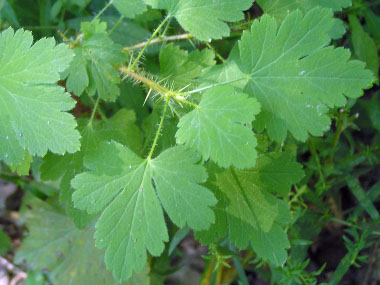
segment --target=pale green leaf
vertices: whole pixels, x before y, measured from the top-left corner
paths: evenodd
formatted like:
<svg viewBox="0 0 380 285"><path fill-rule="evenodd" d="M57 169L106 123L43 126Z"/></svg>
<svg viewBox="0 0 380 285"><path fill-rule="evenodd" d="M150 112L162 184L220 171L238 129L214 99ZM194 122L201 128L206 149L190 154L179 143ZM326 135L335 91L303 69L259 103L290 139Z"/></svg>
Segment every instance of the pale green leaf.
<svg viewBox="0 0 380 285"><path fill-rule="evenodd" d="M367 66L367 68L371 70L377 79L378 82L379 78L379 61L378 50L376 44L372 38L364 31L362 26L359 20L356 15L350 14L348 18L351 29L351 38L353 46L354 53L357 57L359 59L365 62Z"/></svg>
<svg viewBox="0 0 380 285"><path fill-rule="evenodd" d="M290 213L287 204L283 201L276 198L272 193L288 193L292 184L298 182L303 175L300 165L292 161L287 153L271 153L258 158L256 166L249 170L237 170L233 168L223 170L213 166L209 167L210 176L207 186L213 191L219 202L215 208L216 221L209 230L196 233L203 243L215 243L219 239L227 236L231 242L240 249L246 249L249 243L260 257L277 266L284 263L287 255L286 250L289 246L286 234L282 226L290 221ZM273 176L273 181L268 178ZM280 163L284 164L281 169Z"/></svg>
<svg viewBox="0 0 380 285"><path fill-rule="evenodd" d="M142 13L146 10L146 6L143 1L144 0L113 0L113 4L118 11L124 16L129 18L133 18L134 16Z"/></svg>
<svg viewBox="0 0 380 285"><path fill-rule="evenodd" d="M112 272L107 270L104 261L104 252L96 248L93 240L94 228L93 224L84 230L78 230L74 225L71 220L66 217L62 208L53 199L46 202L34 198L25 201L23 209L27 223L29 234L22 244L16 255L16 262L19 263L25 260L32 269L47 271L54 284L87 284L91 285L102 284L120 284L112 278ZM143 272L134 275L128 284L147 284L149 278L145 269Z"/></svg>
<svg viewBox="0 0 380 285"><path fill-rule="evenodd" d="M78 47L74 48L75 56L68 70L66 70L67 80L66 86L69 92L74 92L78 97L86 90L91 96L97 91L102 100L115 101L120 93L118 85L120 82L120 77L118 72L113 65L121 65L126 60L126 56L121 52L122 48L119 44L114 44L107 34L106 27L108 26L103 22L96 21L92 23L85 22L81 24L81 29L83 33L83 37Z"/></svg>
<svg viewBox="0 0 380 285"><path fill-rule="evenodd" d="M177 88L182 88L193 82L192 81L200 75L202 71L208 67L212 66L216 63L214 59L215 55L213 51L209 49L204 49L201 51L196 50L189 54L186 50L180 49L179 46L173 44L169 44L162 48L159 55L160 65L160 76L163 78L167 78L167 80Z"/></svg>
<svg viewBox="0 0 380 285"><path fill-rule="evenodd" d="M81 150L75 153L63 156L49 154L44 158L44 162L41 167L41 179L55 181L60 179L60 201L66 202L66 210L68 215L80 229L86 226L93 217L88 215L84 212L73 207L71 196L73 191L70 185L70 181L74 178L76 174L83 172L85 170L84 163L87 157L98 150L99 145L102 141L113 140L126 145L135 151L139 153L142 142L142 136L140 131L135 124L135 115L133 111L122 109L111 118L104 122L98 121L94 121L90 127L87 120L81 120L79 128L82 134L81 145Z"/></svg>
<svg viewBox="0 0 380 285"><path fill-rule="evenodd" d="M22 29L15 32L11 27L0 34L0 123L0 158L4 159L8 164L19 165L23 161L25 150L33 155L44 156L48 150L60 154L77 151L80 145L79 141L80 135L76 129L76 123L74 117L66 112L74 108L75 102L65 90L56 84L60 77L58 73L63 71L71 61L73 54L65 45L56 45L54 38L44 38L32 45L33 38L31 33Z"/></svg>
<svg viewBox="0 0 380 285"><path fill-rule="evenodd" d="M145 2L155 8L164 9L168 10L169 14L177 19L179 23L184 29L192 34L197 38L204 41L208 41L210 39L220 39L230 34L230 29L225 22L234 22L244 19L243 11L248 10L253 4L254 0L194 0L190 1L186 0L145 0Z"/></svg>
<svg viewBox="0 0 380 285"><path fill-rule="evenodd" d="M299 11L291 13L285 18L279 28L275 19L269 16L264 16L254 22L250 31L244 33L239 44L242 67L243 71L251 78L244 91L255 97L262 104L262 110L255 123L258 129L266 128L270 137L280 142L284 140L288 130L296 139L306 141L308 134L320 136L330 127L330 120L327 115L328 107L340 107L345 105L346 97L356 98L362 95L363 89L370 87L373 81L373 77L370 71L364 69L364 63L357 61L349 61L350 52L342 48L327 47L331 39L328 34L334 22L330 9L315 8L305 15Z"/></svg>
<svg viewBox="0 0 380 285"><path fill-rule="evenodd" d="M205 188L197 184L206 182L207 176L205 169L200 165L195 164L200 160L198 155L181 147L176 147L168 149L152 160L143 159L139 157L129 149L114 142L101 144L100 148L86 164L92 171L77 175L72 181L72 185L76 190L73 195L75 207L86 210L90 213L103 211L96 225L97 230L95 234L96 245L101 248L107 247L105 259L108 268L112 269L117 280L124 280L129 278L133 272L137 272L143 269L146 263L147 255L147 250L154 256L160 255L164 248L164 242L168 241L168 237L162 205L173 222L180 227L187 225L194 229L206 229L214 220L214 215L210 207L216 203L214 196Z"/></svg>
<svg viewBox="0 0 380 285"><path fill-rule="evenodd" d="M177 143L196 150L201 153L204 160L211 159L223 167L227 167L233 165L239 168L246 168L251 167L255 164L256 156L256 139L254 134L250 128L244 124L251 123L260 110L260 106L254 98L248 98L247 94L236 93L231 86L220 86L210 89L203 94L198 108L195 109L180 119L178 126L179 128L176 134Z"/></svg>

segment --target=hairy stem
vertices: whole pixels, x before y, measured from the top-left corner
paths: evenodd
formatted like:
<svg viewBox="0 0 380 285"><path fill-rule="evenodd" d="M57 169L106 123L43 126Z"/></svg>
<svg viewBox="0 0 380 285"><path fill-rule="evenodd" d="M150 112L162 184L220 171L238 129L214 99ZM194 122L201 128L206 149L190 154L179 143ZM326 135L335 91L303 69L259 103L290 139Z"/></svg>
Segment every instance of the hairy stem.
<svg viewBox="0 0 380 285"><path fill-rule="evenodd" d="M159 137L162 129L165 118L169 103L169 99L167 98L166 98L163 112L156 134L154 139L153 144L147 158L148 162L151 159L154 153L155 148L157 144L158 140Z"/></svg>
<svg viewBox="0 0 380 285"><path fill-rule="evenodd" d="M147 48L150 44L152 40L156 37L159 32L166 23L166 22L170 20L171 16L169 15L167 15L167 16L161 23L154 32L144 46L133 63L131 67L132 71L134 69L144 53Z"/></svg>
<svg viewBox="0 0 380 285"><path fill-rule="evenodd" d="M145 84L148 88L157 92L164 96L164 97L168 99L172 99L180 103L182 103L186 104L195 108L199 108L199 106L198 105L187 100L184 96L187 93L182 93L178 91L174 91L166 88L167 87L162 86L153 80L146 77L134 71L130 68L124 67L120 67L119 70L126 75L122 80L123 80L127 77L130 77L141 83Z"/></svg>
<svg viewBox="0 0 380 285"><path fill-rule="evenodd" d="M180 35L168 36L162 37L158 37L151 40L149 44L150 45L163 42L171 41L175 41L192 39L194 37L190 34L182 34ZM145 41L143 42L142 42L132 46L123 48L122 52L126 52L138 49L140 49L146 46L148 42L149 41Z"/></svg>

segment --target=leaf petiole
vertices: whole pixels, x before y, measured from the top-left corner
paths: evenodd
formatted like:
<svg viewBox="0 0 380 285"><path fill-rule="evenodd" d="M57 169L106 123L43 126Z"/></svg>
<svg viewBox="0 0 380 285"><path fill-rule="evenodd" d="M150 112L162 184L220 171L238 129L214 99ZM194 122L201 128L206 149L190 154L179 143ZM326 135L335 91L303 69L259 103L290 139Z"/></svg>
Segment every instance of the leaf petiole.
<svg viewBox="0 0 380 285"><path fill-rule="evenodd" d="M95 16L91 22L92 23L98 19L113 3L113 0L110 0L100 12L99 10L99 13Z"/></svg>
<svg viewBox="0 0 380 285"><path fill-rule="evenodd" d="M169 21L172 16L169 13L156 29L140 52L133 63L131 67L131 70L133 70L136 66L139 61L147 48L150 44L152 40L156 37L159 32L166 23L168 21Z"/></svg>
<svg viewBox="0 0 380 285"><path fill-rule="evenodd" d="M95 116L96 111L98 107L100 100L100 96L98 96L94 106L92 112L88 125L88 126L92 126L92 123Z"/></svg>
<svg viewBox="0 0 380 285"><path fill-rule="evenodd" d="M167 98L166 97L164 108L160 122L154 139L153 144L147 158L148 161L152 158L154 151L158 141L159 136L161 132L165 118L166 113L168 108L169 103L169 99Z"/></svg>

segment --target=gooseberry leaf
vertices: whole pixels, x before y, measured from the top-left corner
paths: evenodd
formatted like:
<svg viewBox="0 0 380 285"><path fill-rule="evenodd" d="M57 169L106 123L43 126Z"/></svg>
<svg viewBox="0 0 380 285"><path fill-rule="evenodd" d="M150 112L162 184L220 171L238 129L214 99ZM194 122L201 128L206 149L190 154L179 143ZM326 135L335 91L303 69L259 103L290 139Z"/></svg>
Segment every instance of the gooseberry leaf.
<svg viewBox="0 0 380 285"><path fill-rule="evenodd" d="M53 197L46 201L28 197L23 204L22 213L27 222L29 233L16 255L16 262L20 263L25 260L35 270L44 270L54 282L54 284L119 284L112 276L112 272L106 269L104 261L104 252L96 248L93 240L94 228L93 224L82 230L77 229L69 218L65 215L64 210ZM131 280L126 284L148 284L149 280L147 267L141 273L135 274Z"/></svg>
<svg viewBox="0 0 380 285"><path fill-rule="evenodd" d="M230 85L218 86L206 91L202 96L199 106L181 118L178 125L179 128L176 134L177 143L196 150L202 154L202 158L206 160L210 158L221 166L226 167L233 165L239 168L248 168L254 166L257 154L255 148L257 143L253 131L246 125L251 123L260 110L260 104L254 99L243 93L237 93Z"/></svg>
<svg viewBox="0 0 380 285"><path fill-rule="evenodd" d="M362 95L363 89L371 86L374 78L371 72L365 69L364 63L359 61L350 61L350 51L343 48L336 48L328 45L331 39L328 33L334 21L331 9L315 8L304 15L298 10L286 16L280 27L272 16L265 15L252 24L251 30L244 33L239 43L241 66L244 72L250 79L244 91L255 97L262 106L262 111L255 122L258 131L266 128L270 137L277 141L282 142L285 138L288 130L298 140L305 141L309 135L320 136L330 127L330 120L327 115L328 107L340 107L345 105L346 97L356 98Z"/></svg>
<svg viewBox="0 0 380 285"><path fill-rule="evenodd" d="M120 82L120 77L118 71L113 67L122 64L126 60L126 56L122 52L122 47L114 42L107 36L106 23L97 20L93 23L85 22L81 23L81 29L83 34L80 43L74 49L75 57L66 72L67 79L66 86L68 90L78 96L82 95L85 89L89 95L94 95L96 91L103 100L110 101L115 101L120 94L120 90L118 86Z"/></svg>
<svg viewBox="0 0 380 285"><path fill-rule="evenodd" d="M74 108L75 102L65 90L56 84L60 77L59 73L64 71L72 59L73 53L64 45L57 45L54 38L44 38L32 45L33 39L31 32L21 29L15 32L11 27L0 34L0 124L0 158L4 159L9 165L20 165L23 161L26 149L31 155L44 156L48 150L56 154L72 153L78 150L80 146L80 133L75 129L77 125L73 116L66 112Z"/></svg>
<svg viewBox="0 0 380 285"><path fill-rule="evenodd" d="M197 38L203 41L207 41L210 39L220 39L230 34L230 29L225 22L234 22L244 19L243 11L248 10L253 4L254 0L194 0L190 1L186 0L145 0L145 2L155 8L168 10L170 15L175 17L181 26Z"/></svg>
<svg viewBox="0 0 380 285"><path fill-rule="evenodd" d="M73 195L74 206L90 213L103 212L96 224L95 238L97 247L102 248L107 247L105 259L108 268L112 269L117 280L127 280L133 272L139 272L145 267L147 256L147 250L154 256L160 255L164 248L164 242L169 240L162 207L163 207L172 221L179 227L183 227L187 224L191 229L207 229L214 220L214 215L210 207L216 204L215 198L211 192L198 184L205 182L207 178L207 174L203 166L196 164L200 159L196 153L179 146L167 149L154 159L142 159L129 149L115 142L101 144L100 148L85 165L92 170L78 175L71 181L75 191Z"/></svg>
<svg viewBox="0 0 380 285"><path fill-rule="evenodd" d="M291 185L299 181L304 176L300 165L292 160L290 155L286 153L269 153L258 158L255 168L244 170L239 170L232 168L225 170L221 169L215 165L209 165L208 169L210 176L206 185L209 189L213 191L218 200L215 211L216 221L207 231L200 231L195 234L204 244L214 243L227 236L232 243L240 249L246 249L250 245L261 258L275 265L282 265L286 259L286 250L289 246L287 236L282 226L290 222L290 212L286 202L277 198L273 194L279 193L283 195L289 192ZM283 163L282 167L278 166Z"/></svg>
<svg viewBox="0 0 380 285"><path fill-rule="evenodd" d="M73 154L62 156L49 153L45 158L40 170L41 172L41 179L55 181L60 179L60 201L66 202L66 210L67 214L74 222L78 228L83 228L91 221L93 217L84 212L73 207L71 196L73 192L70 183L75 176L85 170L84 161L93 153L99 151L98 148L102 141L106 141L113 140L126 145L139 154L142 142L142 135L135 123L136 118L134 112L125 109L121 109L111 118L103 122L95 120L90 125L88 120L79 120L79 127L82 136L81 143L81 147L79 151Z"/></svg>

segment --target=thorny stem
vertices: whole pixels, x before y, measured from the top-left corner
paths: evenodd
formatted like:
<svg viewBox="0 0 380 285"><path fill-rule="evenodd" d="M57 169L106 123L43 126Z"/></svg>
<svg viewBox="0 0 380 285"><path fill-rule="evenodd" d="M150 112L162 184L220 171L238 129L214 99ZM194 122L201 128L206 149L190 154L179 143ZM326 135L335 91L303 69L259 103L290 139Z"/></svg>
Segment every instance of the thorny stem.
<svg viewBox="0 0 380 285"><path fill-rule="evenodd" d="M147 41L145 45L142 49L133 63L131 67L131 70L133 70L136 66L139 61L147 48L150 44L153 39L154 39L162 28L171 17L170 14L161 22L161 23L154 32L151 36L149 40Z"/></svg>
<svg viewBox="0 0 380 285"><path fill-rule="evenodd" d="M100 97L99 95L96 101L93 109L92 112L88 125L88 126L92 126L92 123L95 116L96 111L98 107L100 99Z"/></svg>
<svg viewBox="0 0 380 285"><path fill-rule="evenodd" d="M150 45L163 42L172 41L187 40L193 38L193 35L189 34L182 34L180 35L168 36L162 37L158 37L151 40L149 44ZM123 50L121 51L126 52L131 51L137 49L143 48L147 43L147 41L145 41L132 46L123 48Z"/></svg>
<svg viewBox="0 0 380 285"><path fill-rule="evenodd" d="M95 16L91 22L92 23L98 19L113 3L113 0L110 0L100 12L99 10L99 13Z"/></svg>
<svg viewBox="0 0 380 285"><path fill-rule="evenodd" d="M152 158L154 151L158 141L158 139L160 135L163 125L165 118L169 103L169 99L167 97L166 99L163 112L158 128L154 139L153 144L147 158L148 161Z"/></svg>
<svg viewBox="0 0 380 285"><path fill-rule="evenodd" d="M170 90L159 84L153 80L150 79L136 72L129 68L125 67L122 67L118 70L127 75L121 80L123 80L129 76L141 83L145 84L148 88L153 90L159 93L169 100L174 99L175 101L189 105L195 108L199 108L199 106L198 105L187 100L183 95L187 93L181 93L180 91L176 91Z"/></svg>

